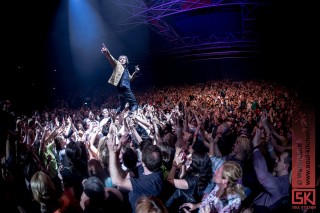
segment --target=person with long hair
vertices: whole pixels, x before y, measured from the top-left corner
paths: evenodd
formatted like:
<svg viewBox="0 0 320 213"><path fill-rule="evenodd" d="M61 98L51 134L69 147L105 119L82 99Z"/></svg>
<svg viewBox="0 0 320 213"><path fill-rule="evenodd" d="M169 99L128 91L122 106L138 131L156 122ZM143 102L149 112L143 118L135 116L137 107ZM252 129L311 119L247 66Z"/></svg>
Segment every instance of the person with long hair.
<svg viewBox="0 0 320 213"><path fill-rule="evenodd" d="M64 190L61 197L58 196L54 185L50 177L46 173L39 171L34 174L31 179L30 185L34 200L40 204L40 211L43 213L81 213L82 211L80 207L79 202L68 190Z"/></svg>
<svg viewBox="0 0 320 213"><path fill-rule="evenodd" d="M202 201L198 203L185 203L179 208L186 212L190 212L195 210L199 208L199 212L215 213L240 212L241 202L245 197L245 193L242 184L242 171L241 167L237 162L231 161L226 161L215 173L213 177L214 181L216 185L212 191L208 195L203 197Z"/></svg>
<svg viewBox="0 0 320 213"><path fill-rule="evenodd" d="M129 61L127 56L125 55L120 55L117 61L116 59L115 59L105 45L103 44L101 51L106 57L113 68L113 71L111 76L107 82L117 87L118 92L120 101L120 105L117 109L117 114L121 113L124 110L127 103L129 104L129 108L130 112L128 113L133 113L138 108L138 104L136 99L131 89L130 82L134 80L139 74L140 70L138 66L139 65L135 66L135 70L132 74L132 76L129 72L128 67Z"/></svg>
<svg viewBox="0 0 320 213"><path fill-rule="evenodd" d="M136 203L136 213L169 213L167 209L163 203L158 197L154 196L143 196L139 198Z"/></svg>
<svg viewBox="0 0 320 213"><path fill-rule="evenodd" d="M171 197L167 200L165 204L170 212L177 212L180 205L186 202L198 202L202 199L203 193L206 188L212 177L212 167L211 161L205 149L198 148L192 152L191 160L191 164L188 168L183 164L186 160L183 156L184 154L179 147L176 147L176 152L171 169L166 180L176 188L174 192ZM181 172L186 174L181 174L177 176L177 167L181 168Z"/></svg>

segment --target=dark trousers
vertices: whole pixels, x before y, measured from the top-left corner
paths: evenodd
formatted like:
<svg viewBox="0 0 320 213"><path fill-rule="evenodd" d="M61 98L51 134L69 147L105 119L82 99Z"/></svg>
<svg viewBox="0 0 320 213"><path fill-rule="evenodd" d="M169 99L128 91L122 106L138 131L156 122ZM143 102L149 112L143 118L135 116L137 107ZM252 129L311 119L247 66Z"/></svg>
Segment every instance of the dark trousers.
<svg viewBox="0 0 320 213"><path fill-rule="evenodd" d="M120 105L117 110L117 113L119 113L123 111L125 107L126 103L129 103L129 109L131 113L137 109L138 108L138 104L134 95L131 89L132 88L121 87L117 87L119 96L120 104Z"/></svg>

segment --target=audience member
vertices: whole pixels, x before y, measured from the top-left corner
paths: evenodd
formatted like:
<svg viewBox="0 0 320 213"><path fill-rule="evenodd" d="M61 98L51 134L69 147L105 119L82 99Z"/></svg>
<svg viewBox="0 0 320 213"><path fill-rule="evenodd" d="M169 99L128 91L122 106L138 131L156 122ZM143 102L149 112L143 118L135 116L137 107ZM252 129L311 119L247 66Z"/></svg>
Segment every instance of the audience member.
<svg viewBox="0 0 320 213"><path fill-rule="evenodd" d="M123 197L121 193L118 189L111 187L105 187L102 181L98 177L92 176L83 181L83 191L80 204L84 212L85 213L91 213L114 212L124 212L125 208L123 202Z"/></svg>
<svg viewBox="0 0 320 213"><path fill-rule="evenodd" d="M216 172L214 175L214 181L216 184L215 188L206 196L205 195L200 203L187 203L183 204L180 208L184 210L184 212L189 212L193 211L198 208L204 212L238 212L240 209L242 200L245 196L244 191L242 185L242 170L239 164L233 161L226 161Z"/></svg>
<svg viewBox="0 0 320 213"><path fill-rule="evenodd" d="M261 152L259 148L260 142L261 130L256 128L255 132L255 136L252 142L254 147L253 155L253 159L254 167L257 176L260 183L263 187L264 191L259 194L254 200L252 204L249 208L245 209L244 212L247 213L258 211L262 211L262 209L267 209L264 211L268 211L268 209L277 207L272 205L281 199L288 196L290 192L290 182L289 178L291 169L292 157L291 152L286 151L280 154L276 160L276 163L274 169L274 174L269 172L266 163L265 159Z"/></svg>
<svg viewBox="0 0 320 213"><path fill-rule="evenodd" d="M162 201L158 198L154 196L141 196L137 201L136 206L136 210L135 208L136 213L169 213Z"/></svg>
<svg viewBox="0 0 320 213"><path fill-rule="evenodd" d="M138 178L132 177L128 178L122 177L122 171L119 165L119 154L121 147L122 142L121 141L124 137L121 138L118 144L116 142L118 136L114 135L114 131L111 131L110 136L108 143L109 152L109 162L110 172L113 183L119 187L129 191L129 200L132 208L132 212L135 212L135 208L136 202L139 197L143 195L150 196L148 195L158 196L161 192L163 188L163 175L161 171L162 160L161 151L157 146L150 144L144 147L142 151L142 161L143 173L140 173Z"/></svg>
<svg viewBox="0 0 320 213"><path fill-rule="evenodd" d="M53 183L50 177L45 173L40 171L35 173L31 179L30 185L33 196L36 202L40 203L40 208L42 213L78 213L82 212L79 205L79 201L73 196L68 193L64 193L60 198L56 191Z"/></svg>

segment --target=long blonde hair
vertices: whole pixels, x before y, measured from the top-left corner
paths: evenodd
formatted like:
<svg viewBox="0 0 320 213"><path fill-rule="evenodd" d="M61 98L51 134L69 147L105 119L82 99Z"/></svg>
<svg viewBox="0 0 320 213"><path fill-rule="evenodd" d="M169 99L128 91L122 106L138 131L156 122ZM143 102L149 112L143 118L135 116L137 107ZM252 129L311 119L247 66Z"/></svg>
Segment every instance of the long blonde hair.
<svg viewBox="0 0 320 213"><path fill-rule="evenodd" d="M237 162L233 161L227 161L223 164L223 168L222 177L223 178L228 180L228 184L226 190L227 194L234 194L236 193L240 195L241 199L243 199L245 198L245 194L242 183L242 169L240 165Z"/></svg>
<svg viewBox="0 0 320 213"><path fill-rule="evenodd" d="M168 213L168 211L162 201L158 198L154 196L143 196L139 198L136 203L136 207L135 212L138 213Z"/></svg>
<svg viewBox="0 0 320 213"><path fill-rule="evenodd" d="M43 213L46 212L52 212L56 207L57 209L59 205L58 200L56 196L56 190L54 185L50 177L45 173L41 171L39 171L34 174L31 179L30 184L34 199L41 205L41 210Z"/></svg>

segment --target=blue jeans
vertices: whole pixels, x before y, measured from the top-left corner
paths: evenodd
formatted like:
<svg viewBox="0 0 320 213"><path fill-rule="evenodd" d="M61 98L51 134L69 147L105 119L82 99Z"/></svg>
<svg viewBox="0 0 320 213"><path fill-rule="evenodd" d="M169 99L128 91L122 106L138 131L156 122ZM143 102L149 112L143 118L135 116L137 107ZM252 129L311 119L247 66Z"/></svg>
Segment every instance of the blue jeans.
<svg viewBox="0 0 320 213"><path fill-rule="evenodd" d="M134 112L138 108L138 104L134 95L131 89L132 88L121 87L117 87L119 95L120 105L117 110L117 113L119 113L123 111L125 107L126 103L129 103L129 107L130 113Z"/></svg>

